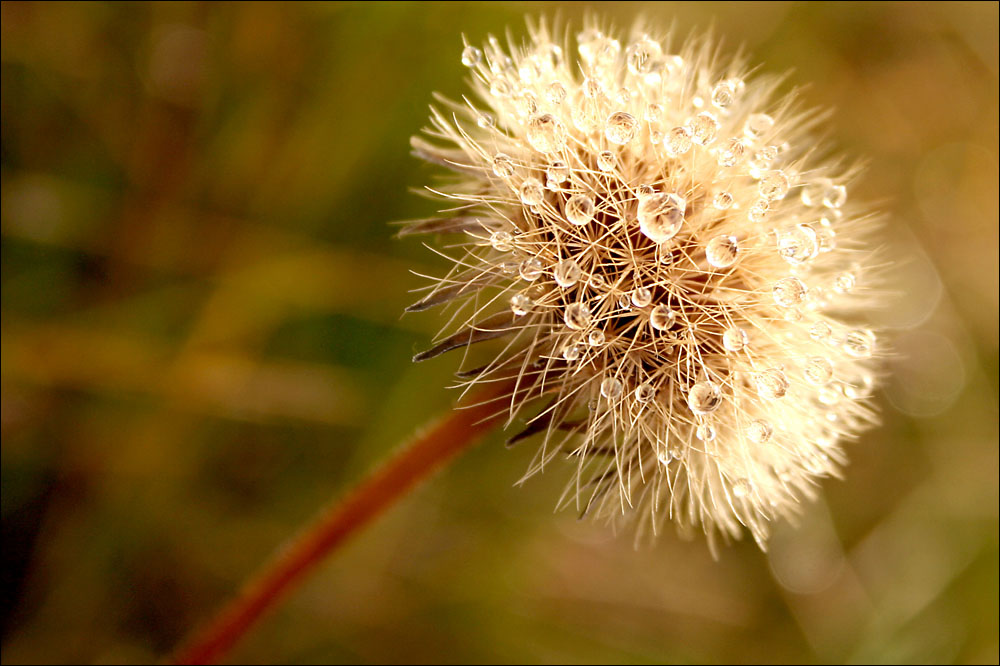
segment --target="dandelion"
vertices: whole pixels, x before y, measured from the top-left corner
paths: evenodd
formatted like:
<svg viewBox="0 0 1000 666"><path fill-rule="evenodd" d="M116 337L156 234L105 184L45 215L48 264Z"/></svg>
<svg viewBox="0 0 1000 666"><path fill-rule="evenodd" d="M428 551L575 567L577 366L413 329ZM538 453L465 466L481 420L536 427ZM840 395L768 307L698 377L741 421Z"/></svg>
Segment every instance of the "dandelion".
<svg viewBox="0 0 1000 666"><path fill-rule="evenodd" d="M559 459L570 459L574 472L562 501L590 513L657 531L668 519L686 531L701 529L710 539L738 537L744 526L763 548L771 521L792 514L821 478L836 474L845 461L842 445L876 420L870 403L878 345L874 333L859 324L875 303L865 241L874 220L848 198L846 185L854 173L817 156L813 134L818 118L777 93L778 79L749 75L743 61L723 62L709 39L696 38L679 47L636 29L626 42L591 25L577 35L573 49L542 24L529 26L529 43L507 51L493 36L481 47L465 44L460 61L469 69L474 96L432 109L431 127L411 142L417 156L453 171L454 177L431 191L448 203L440 217L408 223L402 234L455 234L454 266L410 311L445 305L452 308L451 324L434 347L416 356L421 361L447 351L495 341L476 367L459 372L463 387L511 382L504 399L509 423L521 418L527 425L511 442L538 434L540 443L528 476Z"/></svg>

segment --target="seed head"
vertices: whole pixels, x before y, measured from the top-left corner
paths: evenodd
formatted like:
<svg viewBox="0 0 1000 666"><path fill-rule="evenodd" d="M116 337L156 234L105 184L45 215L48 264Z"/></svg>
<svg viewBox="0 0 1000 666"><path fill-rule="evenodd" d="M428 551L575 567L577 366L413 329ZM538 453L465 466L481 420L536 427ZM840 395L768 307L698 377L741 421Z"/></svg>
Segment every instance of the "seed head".
<svg viewBox="0 0 1000 666"><path fill-rule="evenodd" d="M514 379L509 416L526 419L527 427L512 442L540 432L543 438L529 476L557 457L573 460L576 472L563 499L582 510L656 529L670 517L683 529L701 528L709 538L738 536L745 525L763 547L771 520L794 512L799 500L844 462L841 444L872 423L874 333L860 326L865 311L878 302L871 288L864 240L874 222L846 200L849 172L816 157L813 130L819 116L798 110L790 96L778 97L778 79L748 76L742 61L723 62L709 38L692 39L675 51L669 43L636 30L626 44L590 25L577 35L573 50L543 24L529 27L529 43L506 52L494 36L481 48L466 44L460 59L469 70L475 98L456 103L442 98L424 138L413 138L414 153L453 172L453 178L430 191L450 203L440 217L409 222L402 232L456 234L452 268L411 310L451 303L454 315L440 342L416 360L501 337L485 365L459 373L466 385Z"/></svg>

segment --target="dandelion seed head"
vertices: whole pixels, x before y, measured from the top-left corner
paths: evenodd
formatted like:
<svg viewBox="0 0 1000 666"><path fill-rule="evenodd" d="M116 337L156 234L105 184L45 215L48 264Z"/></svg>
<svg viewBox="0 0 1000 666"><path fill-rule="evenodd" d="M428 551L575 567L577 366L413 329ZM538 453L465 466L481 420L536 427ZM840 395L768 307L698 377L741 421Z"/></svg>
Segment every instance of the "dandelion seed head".
<svg viewBox="0 0 1000 666"><path fill-rule="evenodd" d="M566 44L544 23L529 26L530 38L521 46L505 49L496 38L456 50L456 61L468 67L473 94L432 109L430 129L412 141L416 155L453 171L453 178L431 190L449 203L439 218L411 222L402 233L454 233L453 268L411 310L446 304L454 313L438 344L418 359L494 339L487 365L461 374L465 386L516 379L509 401L510 422L520 419L542 440L528 475L562 458L575 469L563 501L581 510L657 530L667 521L717 537L737 537L745 528L764 547L771 521L793 514L822 477L836 475L844 462L843 443L876 421L870 399L876 376L877 336L864 326L865 314L879 303L866 242L873 225L871 213L849 201L847 185L855 173L819 156L812 136L819 117L777 93L777 78L750 76L743 61L725 62L713 41L699 36L679 46L638 29L625 38L590 23Z"/></svg>

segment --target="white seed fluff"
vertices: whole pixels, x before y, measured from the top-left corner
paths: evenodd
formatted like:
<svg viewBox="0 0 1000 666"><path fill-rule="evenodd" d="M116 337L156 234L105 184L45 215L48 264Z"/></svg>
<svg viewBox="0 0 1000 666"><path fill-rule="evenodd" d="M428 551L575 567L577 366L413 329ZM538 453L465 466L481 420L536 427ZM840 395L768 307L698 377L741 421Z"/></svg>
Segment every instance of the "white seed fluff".
<svg viewBox="0 0 1000 666"><path fill-rule="evenodd" d="M867 238L874 223L846 194L850 174L818 158L810 132L816 117L776 94L777 78L749 77L744 62L721 62L716 45L700 37L678 46L636 29L626 42L589 24L570 46L544 24L529 26L530 40L506 51L493 36L480 48L457 48L456 59L469 68L474 95L433 110L427 136L412 139L417 156L452 170L456 177L431 191L449 202L440 217L409 223L402 233L451 233L459 240L452 269L412 310L448 303L455 313L437 345L417 359L493 339L479 368L461 374L467 386L517 378L509 413L545 438L528 474L568 456L576 472L563 499L583 512L632 521L655 532L667 519L710 536L738 537L745 526L763 548L772 520L794 513L801 499L814 495L817 479L836 474L845 461L842 444L876 421L870 399L879 347L864 314L877 305Z"/></svg>

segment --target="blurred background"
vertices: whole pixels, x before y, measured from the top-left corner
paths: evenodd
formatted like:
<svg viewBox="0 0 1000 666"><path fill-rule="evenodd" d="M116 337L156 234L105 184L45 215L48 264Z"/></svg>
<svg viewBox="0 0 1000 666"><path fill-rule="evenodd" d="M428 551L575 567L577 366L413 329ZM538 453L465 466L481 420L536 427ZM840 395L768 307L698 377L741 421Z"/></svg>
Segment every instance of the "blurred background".
<svg viewBox="0 0 1000 666"><path fill-rule="evenodd" d="M808 104L834 109L831 134L845 154L867 158L870 170L850 193L887 211L886 241L899 294L876 317L896 332L889 379L879 398L886 423L851 446L847 479L825 483L825 499L807 507L800 529L779 528L767 555L746 539L712 559L703 541L684 542L667 532L655 546L634 549L631 538L552 510L568 476L558 469L514 488L532 455L531 445L506 451L497 435L463 457L349 544L241 644L230 659L248 663L397 662L629 663L650 662L994 662L998 660L998 8L997 3L471 4L120 3L38 4L2 3L2 396L3 662L118 662L153 661L167 652L325 502L341 493L415 428L449 406L453 358L410 364L442 323L434 314L399 316L421 278L445 266L417 241L395 241L388 221L428 215L437 205L410 193L437 172L409 156L408 137L423 127L432 93L463 94L462 32L474 43L509 29L520 40L526 11L578 21L589 10L627 27L638 13L681 32L710 27L769 71L792 71Z"/></svg>

